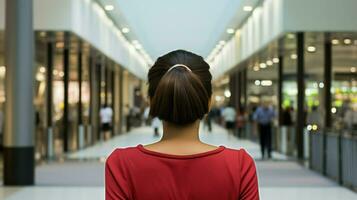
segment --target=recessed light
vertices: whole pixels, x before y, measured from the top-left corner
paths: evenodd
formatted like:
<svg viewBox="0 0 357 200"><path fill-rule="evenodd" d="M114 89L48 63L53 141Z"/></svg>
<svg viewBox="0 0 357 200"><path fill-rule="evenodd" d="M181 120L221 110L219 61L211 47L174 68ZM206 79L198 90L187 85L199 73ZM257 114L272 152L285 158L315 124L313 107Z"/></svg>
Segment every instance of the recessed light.
<svg viewBox="0 0 357 200"><path fill-rule="evenodd" d="M262 80L261 83L262 86L271 86L272 85L272 81L270 80Z"/></svg>
<svg viewBox="0 0 357 200"><path fill-rule="evenodd" d="M273 65L273 61L269 60L265 63L269 66Z"/></svg>
<svg viewBox="0 0 357 200"><path fill-rule="evenodd" d="M259 71L260 70L259 66L254 66L253 69L255 71Z"/></svg>
<svg viewBox="0 0 357 200"><path fill-rule="evenodd" d="M279 63L279 58L274 58L271 60L275 63Z"/></svg>
<svg viewBox="0 0 357 200"><path fill-rule="evenodd" d="M122 27L122 32L125 33L129 33L130 31L130 29L126 27L124 27L123 29Z"/></svg>
<svg viewBox="0 0 357 200"><path fill-rule="evenodd" d="M249 12L253 10L253 7L251 6L244 6L243 9L244 11Z"/></svg>
<svg viewBox="0 0 357 200"><path fill-rule="evenodd" d="M268 66L264 63L260 63L259 67L260 65L260 69L261 67L263 69L267 67Z"/></svg>
<svg viewBox="0 0 357 200"><path fill-rule="evenodd" d="M255 82L254 82L256 86L259 86L261 82L259 81L261 80L255 80Z"/></svg>
<svg viewBox="0 0 357 200"><path fill-rule="evenodd" d="M348 38L347 38L345 39L344 40L344 44L348 45L352 43L352 40Z"/></svg>
<svg viewBox="0 0 357 200"><path fill-rule="evenodd" d="M114 10L114 6L112 5L106 5L105 8L105 10L110 11Z"/></svg>
<svg viewBox="0 0 357 200"><path fill-rule="evenodd" d="M350 71L353 73L357 72L356 71L356 67L351 67Z"/></svg>
<svg viewBox="0 0 357 200"><path fill-rule="evenodd" d="M333 45L338 45L339 44L339 40L337 39L332 39L331 42Z"/></svg>
<svg viewBox="0 0 357 200"><path fill-rule="evenodd" d="M335 114L337 111L336 107L332 107L334 108L331 108L331 112Z"/></svg>
<svg viewBox="0 0 357 200"><path fill-rule="evenodd" d="M229 28L225 31L229 34L234 34L235 30L233 28Z"/></svg>
<svg viewBox="0 0 357 200"><path fill-rule="evenodd" d="M297 57L297 54L291 54L290 57L292 59L297 59L298 55Z"/></svg>
<svg viewBox="0 0 357 200"><path fill-rule="evenodd" d="M316 47L314 46L308 46L307 49L307 51L311 53L316 52Z"/></svg>

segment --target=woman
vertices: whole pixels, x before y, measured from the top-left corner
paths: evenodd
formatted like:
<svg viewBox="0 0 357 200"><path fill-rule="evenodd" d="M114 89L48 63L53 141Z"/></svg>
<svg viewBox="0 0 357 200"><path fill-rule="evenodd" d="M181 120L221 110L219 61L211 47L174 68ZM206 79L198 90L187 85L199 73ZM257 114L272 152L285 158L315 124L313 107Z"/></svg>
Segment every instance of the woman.
<svg viewBox="0 0 357 200"><path fill-rule="evenodd" d="M211 76L208 65L203 58L193 53L182 50L177 50L160 57L149 71L148 78L149 87L148 92L150 103L150 115L163 120L163 136L159 142L144 146L140 144L134 147L116 149L107 159L105 172L106 184L106 200L125 200L129 199L142 200L167 200L171 199L186 200L196 199L209 200L225 200L229 199L252 200L259 200L256 171L253 159L243 150L230 149L223 146L217 147L201 142L198 135L200 120L208 113L212 92L211 87Z"/></svg>

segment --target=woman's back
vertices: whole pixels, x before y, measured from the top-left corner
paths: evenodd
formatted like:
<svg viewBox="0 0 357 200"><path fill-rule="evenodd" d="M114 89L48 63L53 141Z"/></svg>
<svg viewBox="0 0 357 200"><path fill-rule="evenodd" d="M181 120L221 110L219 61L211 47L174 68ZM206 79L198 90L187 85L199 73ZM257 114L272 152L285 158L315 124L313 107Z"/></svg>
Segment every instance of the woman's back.
<svg viewBox="0 0 357 200"><path fill-rule="evenodd" d="M106 199L109 200L133 199L138 200L151 199L172 199L187 200L198 199L211 200L230 199L255 200L259 199L255 165L251 157L243 150L237 150L228 148L221 146L217 149L202 153L190 155L174 155L156 152L146 149L141 145L138 146L115 150L110 156L107 161L106 168Z"/></svg>

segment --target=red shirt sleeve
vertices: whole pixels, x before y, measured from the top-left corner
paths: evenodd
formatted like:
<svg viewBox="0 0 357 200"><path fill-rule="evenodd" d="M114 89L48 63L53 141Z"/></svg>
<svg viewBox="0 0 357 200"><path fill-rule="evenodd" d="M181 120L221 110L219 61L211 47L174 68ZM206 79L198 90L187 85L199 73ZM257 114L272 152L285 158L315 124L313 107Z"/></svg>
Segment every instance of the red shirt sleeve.
<svg viewBox="0 0 357 200"><path fill-rule="evenodd" d="M129 191L130 191L128 186L127 181L124 175L125 174L119 157L120 152L119 150L115 150L108 158L106 162L105 169L105 199L108 200L129 200Z"/></svg>
<svg viewBox="0 0 357 200"><path fill-rule="evenodd" d="M259 197L258 182L255 164L253 159L245 150L241 150L241 182L240 195L239 199L242 200L259 200Z"/></svg>

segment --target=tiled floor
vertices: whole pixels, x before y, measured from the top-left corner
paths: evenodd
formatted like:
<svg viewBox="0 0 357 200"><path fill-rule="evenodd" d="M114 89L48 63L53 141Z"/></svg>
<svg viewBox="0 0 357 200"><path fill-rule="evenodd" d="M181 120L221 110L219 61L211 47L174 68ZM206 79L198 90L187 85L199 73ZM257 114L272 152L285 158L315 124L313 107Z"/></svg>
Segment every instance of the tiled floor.
<svg viewBox="0 0 357 200"><path fill-rule="evenodd" d="M136 146L139 143L145 144L153 142L159 139L153 137L151 128L144 127L133 130L131 133L122 135L111 140L72 154L67 155L69 160L65 162L51 163L36 167L36 186L32 187L0 187L0 199L9 200L36 200L49 199L58 200L62 199L71 200L93 200L104 199L103 178L105 157L116 147ZM217 145L224 145L227 147L237 148L244 147L256 160L259 176L260 191L262 199L267 200L286 199L293 200L301 199L326 200L353 200L357 199L357 194L349 190L339 186L332 181L295 163L284 156L277 153L273 153L274 161L260 161L259 147L254 143L244 140L239 140L228 135L225 130L215 125L213 133L208 133L201 131L201 139L206 142Z"/></svg>

